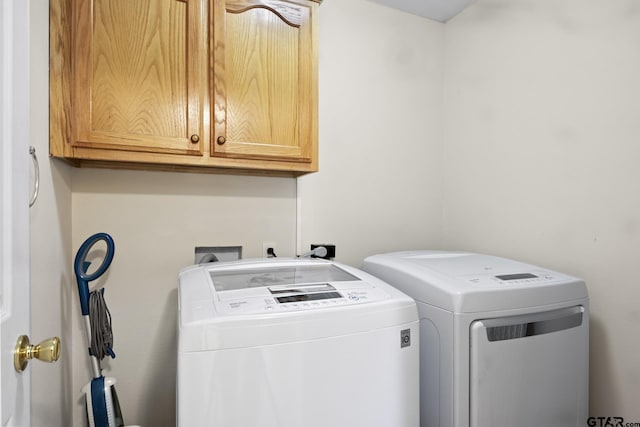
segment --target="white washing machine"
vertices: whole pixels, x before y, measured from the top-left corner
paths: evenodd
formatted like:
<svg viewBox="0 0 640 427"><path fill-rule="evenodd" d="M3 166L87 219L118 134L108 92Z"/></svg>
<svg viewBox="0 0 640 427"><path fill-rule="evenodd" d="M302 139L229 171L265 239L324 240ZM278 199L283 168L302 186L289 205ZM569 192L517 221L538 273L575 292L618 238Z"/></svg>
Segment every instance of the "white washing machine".
<svg viewBox="0 0 640 427"><path fill-rule="evenodd" d="M177 381L177 426L184 427L419 427L419 338L417 309L414 301L396 289L360 270L324 260L271 258L271 259L213 263L186 268L179 273L179 331Z"/></svg>
<svg viewBox="0 0 640 427"><path fill-rule="evenodd" d="M582 280L539 267L497 257L469 253L414 251L371 256L364 261L362 268L413 297L417 302L420 319L421 361L421 427L576 427L585 425L588 414L588 367L589 301L586 286Z"/></svg>

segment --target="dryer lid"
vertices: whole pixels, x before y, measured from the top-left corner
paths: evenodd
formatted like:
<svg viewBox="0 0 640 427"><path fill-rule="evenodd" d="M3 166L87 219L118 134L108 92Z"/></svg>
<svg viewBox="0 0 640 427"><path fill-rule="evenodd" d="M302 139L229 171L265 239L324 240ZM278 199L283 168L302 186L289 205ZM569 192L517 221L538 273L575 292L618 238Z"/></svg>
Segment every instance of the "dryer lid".
<svg viewBox="0 0 640 427"><path fill-rule="evenodd" d="M378 277L417 300L429 304L454 312L481 312L521 308L546 305L587 298L588 294L584 282L580 279L561 273L540 267L508 259L488 255L460 252L426 251L413 251L375 255L365 259L362 269Z"/></svg>

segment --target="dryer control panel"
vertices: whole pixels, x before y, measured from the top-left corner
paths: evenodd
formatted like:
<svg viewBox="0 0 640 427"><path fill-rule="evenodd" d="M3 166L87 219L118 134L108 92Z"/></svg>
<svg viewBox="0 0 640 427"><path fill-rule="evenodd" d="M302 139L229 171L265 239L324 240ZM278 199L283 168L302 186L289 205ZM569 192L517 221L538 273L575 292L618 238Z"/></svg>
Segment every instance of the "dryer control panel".
<svg viewBox="0 0 640 427"><path fill-rule="evenodd" d="M559 274L546 270L542 270L538 271L532 271L512 273L476 275L465 277L469 282L475 285L486 286L525 285L534 285L550 283L563 279Z"/></svg>

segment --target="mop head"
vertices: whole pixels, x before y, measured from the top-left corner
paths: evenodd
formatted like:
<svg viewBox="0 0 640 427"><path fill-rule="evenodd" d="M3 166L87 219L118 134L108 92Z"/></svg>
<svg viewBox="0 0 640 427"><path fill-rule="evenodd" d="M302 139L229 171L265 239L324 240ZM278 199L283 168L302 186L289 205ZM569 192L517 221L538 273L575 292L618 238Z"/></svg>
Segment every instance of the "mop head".
<svg viewBox="0 0 640 427"><path fill-rule="evenodd" d="M86 397L87 411L87 419L89 427L124 427L124 423L117 395L115 389L116 380L114 378L101 376L92 380L89 384L85 385L82 390Z"/></svg>

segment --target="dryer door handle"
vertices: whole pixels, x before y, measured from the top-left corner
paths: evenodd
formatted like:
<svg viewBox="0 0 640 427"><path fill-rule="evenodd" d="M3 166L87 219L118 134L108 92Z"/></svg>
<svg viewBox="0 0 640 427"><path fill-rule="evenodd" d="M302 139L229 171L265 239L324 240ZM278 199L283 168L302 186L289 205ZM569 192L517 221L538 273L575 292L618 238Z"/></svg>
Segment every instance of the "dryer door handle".
<svg viewBox="0 0 640 427"><path fill-rule="evenodd" d="M564 309L556 310L530 315L516 316L484 320L478 321L473 323L486 329L487 338L490 342L507 340L551 333L560 331L580 326L583 321L584 307L580 306L575 306Z"/></svg>

